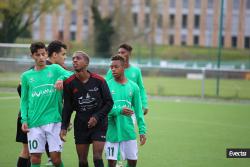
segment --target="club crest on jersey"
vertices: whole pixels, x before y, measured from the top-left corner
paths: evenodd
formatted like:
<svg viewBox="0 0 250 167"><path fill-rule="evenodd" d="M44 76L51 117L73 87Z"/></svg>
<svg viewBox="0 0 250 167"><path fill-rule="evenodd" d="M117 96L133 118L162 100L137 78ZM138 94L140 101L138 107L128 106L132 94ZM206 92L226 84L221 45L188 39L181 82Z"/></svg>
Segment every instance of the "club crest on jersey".
<svg viewBox="0 0 250 167"><path fill-rule="evenodd" d="M115 91L113 90L112 89L111 94L115 94Z"/></svg>
<svg viewBox="0 0 250 167"><path fill-rule="evenodd" d="M34 78L30 78L29 81L30 82L34 82L36 80Z"/></svg>
<svg viewBox="0 0 250 167"><path fill-rule="evenodd" d="M129 95L131 98L133 94L130 90Z"/></svg>

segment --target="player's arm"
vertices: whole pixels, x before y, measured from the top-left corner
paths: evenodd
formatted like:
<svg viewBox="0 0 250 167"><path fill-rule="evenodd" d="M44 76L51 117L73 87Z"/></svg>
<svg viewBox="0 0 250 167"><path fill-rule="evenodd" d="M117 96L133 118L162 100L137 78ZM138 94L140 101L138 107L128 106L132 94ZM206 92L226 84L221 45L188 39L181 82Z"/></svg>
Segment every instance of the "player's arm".
<svg viewBox="0 0 250 167"><path fill-rule="evenodd" d="M103 105L101 109L92 116L96 119L97 122L104 119L108 114L112 108L114 103L108 86L106 81L104 80L100 87L100 90L101 96L103 100Z"/></svg>
<svg viewBox="0 0 250 167"><path fill-rule="evenodd" d="M21 98L20 103L21 115L22 129L24 132L28 132L27 118L28 116L28 88L27 79L23 74L21 77L21 86L22 84L21 95L22 95Z"/></svg>
<svg viewBox="0 0 250 167"><path fill-rule="evenodd" d="M63 68L59 65L55 64L52 65L56 66L57 69L59 73L59 77L56 82L55 84L55 88L59 90L62 90L63 88L63 81L70 77L70 76L74 74L72 71L69 71Z"/></svg>
<svg viewBox="0 0 250 167"><path fill-rule="evenodd" d="M146 131L146 126L143 113L141 103L141 101L139 89L136 85L132 100L132 105L134 108L134 110L138 126L139 130L141 145L143 145L144 144L146 140L146 135L145 137Z"/></svg>
<svg viewBox="0 0 250 167"><path fill-rule="evenodd" d="M138 73L137 83L140 90L141 99L142 105L143 111L144 109L144 114L147 114L148 110L148 101L146 92L143 81L141 71L139 68Z"/></svg>
<svg viewBox="0 0 250 167"><path fill-rule="evenodd" d="M65 141L65 137L67 132L67 129L69 125L71 117L73 110L73 99L72 92L70 90L69 85L64 85L63 92L63 97L64 101L62 115L62 122L60 136L63 141Z"/></svg>

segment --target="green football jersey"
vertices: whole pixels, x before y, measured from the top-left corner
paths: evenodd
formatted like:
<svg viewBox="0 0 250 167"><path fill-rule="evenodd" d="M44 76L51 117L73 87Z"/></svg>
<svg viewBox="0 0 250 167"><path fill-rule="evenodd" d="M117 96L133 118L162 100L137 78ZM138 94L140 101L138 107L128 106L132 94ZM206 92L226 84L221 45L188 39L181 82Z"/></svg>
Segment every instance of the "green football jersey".
<svg viewBox="0 0 250 167"><path fill-rule="evenodd" d="M130 79L131 80L137 84L140 90L141 100L143 109L144 108L148 108L148 103L146 91L144 87L142 76L140 68L136 67L137 66L130 65L129 67L124 70L126 78ZM105 79L106 77L106 81L108 81L113 78L112 71L109 69L107 73Z"/></svg>
<svg viewBox="0 0 250 167"><path fill-rule="evenodd" d="M139 134L145 134L146 132L146 127L145 123L142 109L139 89L138 87L133 81L129 80L124 84L121 84L117 82L113 79L112 79L107 82L114 102L114 104L112 109L108 115L108 128L106 136L106 140L110 142L118 142L130 140L135 140L136 138L135 126L133 122L133 120L131 116L126 116L121 114L122 112L122 108L127 107L134 110L135 116L137 121L139 132Z"/></svg>
<svg viewBox="0 0 250 167"><path fill-rule="evenodd" d="M60 66L56 64L52 65L48 65L43 69L38 71L33 69L28 70L21 75L21 87L22 85L21 94L21 102L20 100L21 111L22 123L27 123L29 128L42 126L50 123L54 123L61 122L62 104L62 91L56 90L54 86L57 80L61 80L63 78L67 78L73 73L64 69Z"/></svg>

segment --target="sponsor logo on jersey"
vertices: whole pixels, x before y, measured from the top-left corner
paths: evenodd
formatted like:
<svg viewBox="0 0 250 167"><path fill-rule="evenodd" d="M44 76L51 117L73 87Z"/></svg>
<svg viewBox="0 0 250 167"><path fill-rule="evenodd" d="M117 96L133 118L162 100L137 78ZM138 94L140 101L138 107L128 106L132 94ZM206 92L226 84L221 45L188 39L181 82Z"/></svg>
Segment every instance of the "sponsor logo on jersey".
<svg viewBox="0 0 250 167"><path fill-rule="evenodd" d="M94 87L93 89L89 89L89 92L97 92L99 90L98 87Z"/></svg>

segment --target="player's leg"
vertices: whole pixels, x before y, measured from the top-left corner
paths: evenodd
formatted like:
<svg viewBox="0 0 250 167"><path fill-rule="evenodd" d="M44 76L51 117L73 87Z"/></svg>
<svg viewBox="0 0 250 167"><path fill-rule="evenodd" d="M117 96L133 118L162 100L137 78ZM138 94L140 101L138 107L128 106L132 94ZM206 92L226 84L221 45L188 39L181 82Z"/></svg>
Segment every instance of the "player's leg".
<svg viewBox="0 0 250 167"><path fill-rule="evenodd" d="M87 160L89 149L89 144L76 144L76 149L78 157L79 163L79 167L88 167L88 160Z"/></svg>
<svg viewBox="0 0 250 167"><path fill-rule="evenodd" d="M93 144L93 159L95 167L104 167L102 156L103 152L106 139L106 129L100 128L102 129L97 129L93 131L92 130L91 136L91 140Z"/></svg>
<svg viewBox="0 0 250 167"><path fill-rule="evenodd" d="M21 118L22 117L18 116L17 123L16 140L16 142L18 142L22 143L22 149L19 155L17 162L17 167L30 167L30 157L29 153L28 146L27 134L22 131L21 128L22 124L21 123Z"/></svg>
<svg viewBox="0 0 250 167"><path fill-rule="evenodd" d="M46 166L52 166L53 164L50 156L48 143L46 142L45 148L46 154L48 158L48 162L47 162Z"/></svg>
<svg viewBox="0 0 250 167"><path fill-rule="evenodd" d="M105 143L104 141L93 141L93 159L95 167L104 167L102 156L103 151Z"/></svg>
<svg viewBox="0 0 250 167"><path fill-rule="evenodd" d="M111 167L115 167L117 162L118 152L119 147L119 143L115 143L107 142L106 141L104 149L105 151L106 158L108 161L108 166Z"/></svg>
<svg viewBox="0 0 250 167"><path fill-rule="evenodd" d="M45 150L45 146L46 140L45 133L41 127L33 127L35 128L30 128L28 134L27 132L28 138L28 146L31 157L31 167L40 167L41 160L41 156L42 154Z"/></svg>
<svg viewBox="0 0 250 167"><path fill-rule="evenodd" d="M46 132L46 137L47 143L48 141L50 155L53 165L57 167L62 167L64 166L62 161L61 159L61 155L63 144L62 140L61 140L59 135L61 128L61 123L52 123L44 126L43 127Z"/></svg>
<svg viewBox="0 0 250 167"><path fill-rule="evenodd" d="M136 167L138 157L137 156L138 153L137 142L136 140L128 140L130 141L125 141L121 142L120 149L122 157L127 160L127 167Z"/></svg>

